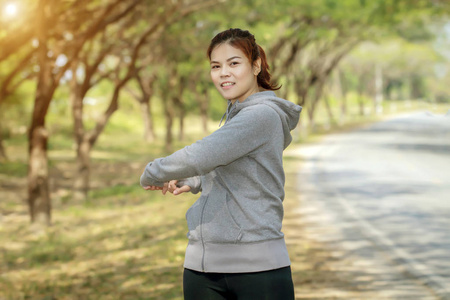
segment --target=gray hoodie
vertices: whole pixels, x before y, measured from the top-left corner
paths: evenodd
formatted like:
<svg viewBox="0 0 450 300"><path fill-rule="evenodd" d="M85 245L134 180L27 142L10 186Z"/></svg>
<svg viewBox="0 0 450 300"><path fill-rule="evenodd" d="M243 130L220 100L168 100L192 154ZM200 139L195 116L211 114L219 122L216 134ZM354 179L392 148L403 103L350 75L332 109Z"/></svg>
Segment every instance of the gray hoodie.
<svg viewBox="0 0 450 300"><path fill-rule="evenodd" d="M186 215L189 230L188 234L189 242L186 252L184 268L205 272L236 273L245 272L255 272L275 269L291 265L281 229L282 225L285 176L282 163L282 153L292 140L290 132L298 123L301 107L278 97L270 90L251 95L241 103L237 101L228 107L225 125L207 137L166 157L157 159L148 164L140 180L142 186L154 185L161 186L167 181L178 179L180 185L189 184L193 193L202 192L200 198L191 206Z"/></svg>

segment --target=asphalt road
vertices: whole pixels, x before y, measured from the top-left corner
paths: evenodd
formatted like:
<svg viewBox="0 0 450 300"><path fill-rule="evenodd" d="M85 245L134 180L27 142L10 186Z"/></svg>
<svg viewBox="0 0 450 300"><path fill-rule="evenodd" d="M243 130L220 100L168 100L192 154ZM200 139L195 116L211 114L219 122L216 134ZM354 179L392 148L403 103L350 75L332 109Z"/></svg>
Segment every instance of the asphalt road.
<svg viewBox="0 0 450 300"><path fill-rule="evenodd" d="M298 189L302 199L305 225L310 227L310 233L318 239L332 245L340 253L344 251L358 261L352 268L361 268L358 274L371 273L366 279L366 285L371 285L371 298L404 299L450 299L450 115L436 115L424 112L403 116L377 123L366 128L348 133L331 135L316 145L300 147L299 153L303 158L305 167L298 175ZM384 297L376 297L377 292L384 293ZM369 272L378 267L380 272ZM385 287L376 290L376 285Z"/></svg>

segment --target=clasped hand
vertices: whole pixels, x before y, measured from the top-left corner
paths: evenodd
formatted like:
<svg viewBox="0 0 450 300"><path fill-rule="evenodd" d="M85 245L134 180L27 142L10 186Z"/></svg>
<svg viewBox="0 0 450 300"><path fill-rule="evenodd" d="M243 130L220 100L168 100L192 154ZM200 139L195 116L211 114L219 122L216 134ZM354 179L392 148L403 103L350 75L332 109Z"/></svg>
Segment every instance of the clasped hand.
<svg viewBox="0 0 450 300"><path fill-rule="evenodd" d="M178 180L171 180L171 181L164 183L164 187L156 186L147 186L143 188L146 190L153 190L151 191L157 190L161 190L163 195L164 195L168 192L169 192L175 195L178 195L185 192L189 192L192 188L190 186L186 185L179 187L177 186Z"/></svg>

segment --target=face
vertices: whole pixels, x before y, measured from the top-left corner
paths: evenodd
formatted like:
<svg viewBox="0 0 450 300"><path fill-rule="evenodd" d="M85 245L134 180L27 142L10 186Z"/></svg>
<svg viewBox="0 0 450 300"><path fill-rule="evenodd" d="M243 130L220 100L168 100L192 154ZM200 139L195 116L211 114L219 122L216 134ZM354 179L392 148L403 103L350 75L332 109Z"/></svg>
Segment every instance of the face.
<svg viewBox="0 0 450 300"><path fill-rule="evenodd" d="M240 102L244 101L247 97L255 93L260 91L257 82L257 75L260 70L260 59L257 60L253 67L243 52L239 49L234 47L227 43L218 45L214 48L211 54L211 59L210 63L211 67L211 72L210 72L213 83L220 93L225 99L230 100L234 103L237 99Z"/></svg>

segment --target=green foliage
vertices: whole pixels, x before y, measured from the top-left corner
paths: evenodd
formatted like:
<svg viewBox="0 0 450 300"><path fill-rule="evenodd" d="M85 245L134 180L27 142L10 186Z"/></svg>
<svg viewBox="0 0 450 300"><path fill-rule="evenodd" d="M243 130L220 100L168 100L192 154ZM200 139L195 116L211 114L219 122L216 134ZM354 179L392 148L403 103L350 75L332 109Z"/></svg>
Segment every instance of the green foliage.
<svg viewBox="0 0 450 300"><path fill-rule="evenodd" d="M213 35L222 30L232 27L239 27L251 30L255 35L258 42L268 50L281 39L288 38L288 46L296 42L310 41L308 46L302 46L302 53L306 54L298 59L286 73L290 77L307 77L310 72L307 58L318 54L324 57L331 52L322 46L330 45L329 49L339 49L336 45L348 43L352 39L384 41L388 36L397 36L415 42L428 43L436 31L430 24L439 17L445 14L445 4L440 1L412 1L403 0L395 1L377 0L373 1L357 0L332 1L328 0L311 1L307 0L282 0L275 3L264 0L240 0L233 3L222 2L179 19L163 29L163 33L154 39L148 39L148 45L143 52L156 57L152 62L143 68L150 73L157 71L158 79L155 85L161 100L168 96L160 90L167 82L167 65L176 64L177 80L198 84L209 81L207 61L205 51ZM95 54L108 44L115 45L99 69L104 72L129 59L131 44L125 39L139 36L148 28L154 18L167 11L169 3L146 1L131 18L126 18L105 28L105 36L98 35L83 46L84 51ZM52 133L63 133L70 136L71 126L68 121L61 123L62 116L67 119L71 119L68 83L63 80L53 99L47 118ZM92 129L100 113L106 110L113 86L109 78L97 84L88 92L84 113L84 121L87 129ZM11 105L2 107L1 111L8 111L7 128L18 127L21 121L25 127L31 113L34 86L21 86L11 98L20 101L8 101ZM55 7L55 11L73 9L73 14L68 13L67 22L76 23L78 15L88 11L93 17L108 1L92 1L84 8L74 8L62 3ZM6 75L23 56L26 48L20 48L16 53L1 63L2 75ZM192 93L184 92L184 108L189 113L198 113L195 97ZM209 110L213 119L221 118L223 106L217 103L217 95L212 93ZM413 65L426 65L424 58L434 54L422 52L405 56L410 57L414 56L421 61ZM269 57L276 67L290 52L286 50L275 57ZM120 110L128 111L127 107L132 101L126 101L120 100ZM121 126L107 125L107 131L120 130ZM407 73L413 67L406 62L404 66ZM88 27L88 21L76 29L81 30ZM290 81L286 81L285 88L292 90ZM274 74L283 81L286 74ZM95 59L95 55L86 56L91 62ZM158 123L164 118L157 114ZM423 89L431 87L427 83ZM392 65L389 59L385 64ZM31 61L30 69L35 64ZM434 94L431 90L426 94ZM139 126L137 121L133 126Z"/></svg>
<svg viewBox="0 0 450 300"><path fill-rule="evenodd" d="M360 44L352 53L345 58L340 67L345 75L346 84L352 89L357 89L361 81L367 81L374 78L375 70L375 66L379 66L382 70L385 95L387 99L410 99L429 98L428 94L434 94L439 93L439 85L445 86L445 78L437 78L435 70L438 65L448 66L448 62L434 50L433 46L427 43L420 44L414 43L399 39L390 39L380 43L375 44L370 42ZM367 95L372 94L370 85L367 85L364 91ZM432 82L424 79L426 78L433 78Z"/></svg>

